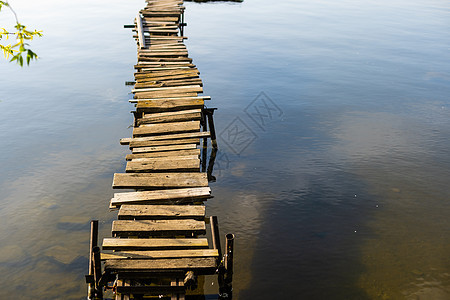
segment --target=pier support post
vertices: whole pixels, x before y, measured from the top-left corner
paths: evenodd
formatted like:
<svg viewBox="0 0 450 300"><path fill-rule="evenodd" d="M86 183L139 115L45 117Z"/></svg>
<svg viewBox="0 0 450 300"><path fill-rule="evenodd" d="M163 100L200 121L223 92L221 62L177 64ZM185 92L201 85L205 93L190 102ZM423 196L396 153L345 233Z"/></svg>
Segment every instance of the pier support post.
<svg viewBox="0 0 450 300"><path fill-rule="evenodd" d="M89 271L88 276L90 277L94 276L93 252L93 249L98 246L98 220L91 220L90 244L89 255ZM95 295L95 282L91 279L90 282L88 286L88 299L94 299Z"/></svg>
<svg viewBox="0 0 450 300"><path fill-rule="evenodd" d="M210 223L212 236L213 246L214 249L218 250L218 255L219 261L222 257L222 254L221 247L219 231L218 222L217 216L211 216L210 219Z"/></svg>
<svg viewBox="0 0 450 300"><path fill-rule="evenodd" d="M224 256L224 270L221 270L219 274L219 299L223 300L226 299L232 299L232 289L233 267L233 263L234 241L234 234L226 234L226 241L225 250L226 252Z"/></svg>
<svg viewBox="0 0 450 300"><path fill-rule="evenodd" d="M205 108L204 110L206 114L208 122L208 124L211 136L211 140L213 148L218 148L215 129L213 118L214 110L215 112L216 108Z"/></svg>
<svg viewBox="0 0 450 300"><path fill-rule="evenodd" d="M101 275L102 275L101 270L101 264L100 249L98 246L93 248L92 253L93 251L93 259L92 257L93 263L94 273L95 293L95 299L103 299L103 287L98 283L100 283Z"/></svg>

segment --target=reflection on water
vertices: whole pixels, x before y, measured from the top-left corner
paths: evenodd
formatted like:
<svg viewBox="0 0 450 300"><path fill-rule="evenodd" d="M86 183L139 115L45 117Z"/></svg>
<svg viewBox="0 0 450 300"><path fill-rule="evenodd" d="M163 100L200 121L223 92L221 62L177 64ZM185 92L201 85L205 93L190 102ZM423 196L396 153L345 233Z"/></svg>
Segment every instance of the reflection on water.
<svg viewBox="0 0 450 300"><path fill-rule="evenodd" d="M448 3L441 1L292 1L247 0L238 5L219 3L211 5L186 4L188 48L202 74L206 93L212 96L218 135L237 117L257 136L239 155L220 138L213 174L218 180L211 185L215 198L207 202L209 215L218 215L221 234L236 233L234 295L238 299L450 299L450 224L449 183L450 85ZM141 1L81 3L73 6L48 0L33 8L47 16L45 20L22 8L24 19L43 26L46 36L39 41L41 61L29 69L20 70L3 62L0 71L6 80L0 81L0 130L2 160L0 222L0 272L7 274L0 298L79 299L84 297L86 289L83 279L87 267L88 219L99 218L102 222L101 235L108 236L113 213L107 212L112 174L124 168L123 156L126 151L118 145L118 138L129 136L128 88L122 84L132 78L135 50L129 31L122 29L142 6ZM244 110L262 91L283 111L282 117L273 120L262 128ZM205 292L216 292L214 283L206 283ZM70 14L60 13L70 6Z"/></svg>

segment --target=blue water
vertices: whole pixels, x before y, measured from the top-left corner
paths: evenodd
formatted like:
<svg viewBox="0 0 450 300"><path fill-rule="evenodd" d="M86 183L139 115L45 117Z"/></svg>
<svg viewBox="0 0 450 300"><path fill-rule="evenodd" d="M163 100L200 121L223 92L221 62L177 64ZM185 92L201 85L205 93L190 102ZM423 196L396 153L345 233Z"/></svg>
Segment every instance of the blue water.
<svg viewBox="0 0 450 300"><path fill-rule="evenodd" d="M186 3L186 41L190 54L201 73L206 94L213 97L209 106L220 108L215 115L220 150L215 165L216 183L210 183L215 197L207 203L207 214L218 215L221 233L236 233L234 292L235 299L450 299L450 212L448 183L450 179L449 139L450 127L450 4L444 1L289 1L247 0L242 3ZM119 138L130 136L129 90L123 83L132 79L136 53L130 30L122 29L122 24L130 24L144 2L82 1L76 4L42 1L34 4L17 2L16 8L23 22L44 30L45 37L32 43L42 60L25 69L0 61L0 136L1 142L0 271L7 275L0 298L31 299L79 299L85 296L83 277L87 269L88 220L100 218L102 234L108 237L113 214L107 210L113 173L123 171L126 149L117 144ZM214 292L216 287L205 285L205 292Z"/></svg>

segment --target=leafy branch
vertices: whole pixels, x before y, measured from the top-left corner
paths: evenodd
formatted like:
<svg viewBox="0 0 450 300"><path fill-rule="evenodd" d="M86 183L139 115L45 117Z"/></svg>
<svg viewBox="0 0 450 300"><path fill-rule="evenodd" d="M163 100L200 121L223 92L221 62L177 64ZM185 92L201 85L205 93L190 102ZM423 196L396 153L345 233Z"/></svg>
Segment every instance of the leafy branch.
<svg viewBox="0 0 450 300"><path fill-rule="evenodd" d="M10 32L4 28L0 28L0 42L2 39L7 40L11 37L9 36L14 36L15 42L14 44L7 44L9 45L0 44L0 49L2 50L5 57L7 60L12 55L10 62L16 61L22 67L24 63L24 55L26 55L26 61L28 66L32 59L36 60L38 58L37 54L33 52L29 47L28 49L29 44L26 42L32 40L35 36L42 37L42 31L36 31L38 30L31 31L27 30L26 26L20 23L16 13L7 1L0 0L0 12L3 7L7 7L14 15L16 21L15 30L14 32Z"/></svg>

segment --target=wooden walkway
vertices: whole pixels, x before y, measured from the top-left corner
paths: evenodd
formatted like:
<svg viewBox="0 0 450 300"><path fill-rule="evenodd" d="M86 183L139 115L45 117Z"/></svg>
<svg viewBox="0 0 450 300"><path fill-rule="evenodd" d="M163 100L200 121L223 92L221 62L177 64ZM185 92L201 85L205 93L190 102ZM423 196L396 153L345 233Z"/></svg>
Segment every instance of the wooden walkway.
<svg viewBox="0 0 450 300"><path fill-rule="evenodd" d="M129 101L136 104L134 127L132 138L121 139L121 144L128 145L131 151L126 157L127 162L125 172L114 174L113 189L135 189L135 191L116 193L110 202L110 208L118 210L118 219L112 223L112 237L103 239L101 250L97 244L97 223L93 221L91 230L90 265L87 278L90 288L89 299L103 299L103 290L108 287L113 288L117 299L140 299L144 296L170 297L170 299L185 299L186 286L194 282L197 275L214 275L219 270L224 270L216 217L206 218L204 201L212 197L207 174L201 171L200 151L199 146L203 140L203 151L206 151L207 139L211 138L213 147L217 149L213 123L213 109L207 109L204 102L211 97L198 95L203 92L202 82L183 41L184 11L183 1L173 0L147 0L147 6L136 16L135 27L138 49L138 62L135 67L134 99ZM204 237L207 229L211 230L212 241ZM223 271L219 281L224 282Z"/></svg>

